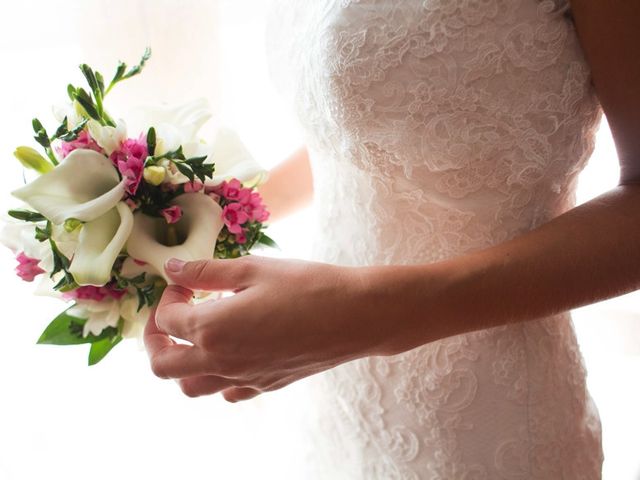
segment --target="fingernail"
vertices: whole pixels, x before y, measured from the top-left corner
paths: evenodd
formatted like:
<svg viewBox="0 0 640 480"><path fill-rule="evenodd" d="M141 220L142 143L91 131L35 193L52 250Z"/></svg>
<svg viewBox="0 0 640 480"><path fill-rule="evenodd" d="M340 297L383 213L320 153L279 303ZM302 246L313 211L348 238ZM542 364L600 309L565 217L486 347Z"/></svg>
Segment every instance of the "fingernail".
<svg viewBox="0 0 640 480"><path fill-rule="evenodd" d="M179 273L182 269L185 264L185 262L181 260L175 258L171 258L166 262L165 267L166 270L173 273Z"/></svg>

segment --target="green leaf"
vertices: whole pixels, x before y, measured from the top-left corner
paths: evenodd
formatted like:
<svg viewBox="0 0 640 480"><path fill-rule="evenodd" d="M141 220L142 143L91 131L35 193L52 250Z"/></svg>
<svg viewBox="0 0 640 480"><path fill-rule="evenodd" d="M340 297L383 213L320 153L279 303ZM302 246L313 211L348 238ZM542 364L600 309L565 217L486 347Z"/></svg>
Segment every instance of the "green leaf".
<svg viewBox="0 0 640 480"><path fill-rule="evenodd" d="M122 78L124 80L132 77L140 73L151 56L151 49L147 46L138 64L132 67Z"/></svg>
<svg viewBox="0 0 640 480"><path fill-rule="evenodd" d="M194 174L193 170L189 166L184 163L180 162L174 162L174 164L179 171L184 175L188 177L191 182L195 181L194 180Z"/></svg>
<svg viewBox="0 0 640 480"><path fill-rule="evenodd" d="M71 101L73 101L75 100L76 88L72 84L68 84L67 89L67 93Z"/></svg>
<svg viewBox="0 0 640 480"><path fill-rule="evenodd" d="M53 255L54 266L51 275L52 276L57 273L64 270L66 272L70 265L70 260L66 256L61 253L53 239L49 238L49 240Z"/></svg>
<svg viewBox="0 0 640 480"><path fill-rule="evenodd" d="M105 91L104 88L104 79L102 75L102 74L97 71L94 72L98 86L101 96L104 96Z"/></svg>
<svg viewBox="0 0 640 480"><path fill-rule="evenodd" d="M101 334L97 336L90 334L86 337L82 336L83 327L87 320L67 314L68 309L59 315L49 324L41 335L37 342L39 344L64 345L75 345L99 342L105 339L115 338L118 334L118 329L111 327L107 327Z"/></svg>
<svg viewBox="0 0 640 480"><path fill-rule="evenodd" d="M148 155L152 157L155 153L157 139L156 138L156 132L154 127L150 127L147 133L147 143Z"/></svg>
<svg viewBox="0 0 640 480"><path fill-rule="evenodd" d="M8 213L10 216L16 219L29 222L35 222L46 221L46 218L40 213L27 210L19 210L9 210Z"/></svg>
<svg viewBox="0 0 640 480"><path fill-rule="evenodd" d="M97 108L92 99L90 95L82 88L79 88L75 90L74 99L78 101L83 108L90 117L102 123L103 121L101 117L98 112Z"/></svg>
<svg viewBox="0 0 640 480"><path fill-rule="evenodd" d="M87 321L67 314L66 311L59 315L49 324L41 335L37 342L39 344L68 345L74 345L78 344L89 343L86 339L76 333L71 328L71 324L76 323L82 324Z"/></svg>
<svg viewBox="0 0 640 480"><path fill-rule="evenodd" d="M99 90L98 82L96 77L93 71L89 65L85 64L81 64L80 69L88 83L90 88L94 94Z"/></svg>
<svg viewBox="0 0 640 480"><path fill-rule="evenodd" d="M92 366L100 362L123 338L120 334L112 338L106 338L97 342L92 343L89 354L88 361L88 365Z"/></svg>
<svg viewBox="0 0 640 480"><path fill-rule="evenodd" d="M116 84L123 80L128 79L140 73L151 56L151 49L147 47L144 52L138 64L134 66L126 73L127 66L125 62L119 61L115 74L110 83L103 96L106 96Z"/></svg>
<svg viewBox="0 0 640 480"><path fill-rule="evenodd" d="M46 130L38 119L34 118L32 121L32 126L35 133L34 139L42 146L45 148L49 148L51 143L48 135Z"/></svg>
<svg viewBox="0 0 640 480"><path fill-rule="evenodd" d="M49 242L52 250L53 262L53 269L49 278L53 278L56 273L61 271L65 274L54 287L54 290L67 291L73 290L77 285L73 276L69 271L70 261L66 256L61 253L53 239L51 238L49 232Z"/></svg>
<svg viewBox="0 0 640 480"><path fill-rule="evenodd" d="M63 141L68 142L73 141L77 139L80 133L85 127L88 121L89 120L85 118L77 125L70 131L63 135L57 138Z"/></svg>
<svg viewBox="0 0 640 480"><path fill-rule="evenodd" d="M123 289L130 285L134 285L139 284L144 282L146 278L146 272L143 272L136 276L131 278L122 276L115 271L115 275L117 284L117 288Z"/></svg>
<svg viewBox="0 0 640 480"><path fill-rule="evenodd" d="M114 85L121 80L126 70L127 66L124 62L120 61L119 60L118 65L116 71L113 78L107 91L109 91L113 85Z"/></svg>
<svg viewBox="0 0 640 480"><path fill-rule="evenodd" d="M273 248L279 249L279 247L277 243L271 238L265 234L261 233L258 239L258 243Z"/></svg>
<svg viewBox="0 0 640 480"><path fill-rule="evenodd" d="M140 287L135 285L136 293L138 298L138 302L137 311L138 312L146 305L151 307L155 301L156 296L155 293L155 286L152 284Z"/></svg>
<svg viewBox="0 0 640 480"><path fill-rule="evenodd" d="M66 269L64 275L56 285L54 285L53 289L58 290L62 292L66 292L74 289L78 286L73 277Z"/></svg>
<svg viewBox="0 0 640 480"><path fill-rule="evenodd" d="M62 122L56 131L53 138L59 138L68 133L67 124L67 117L65 116Z"/></svg>
<svg viewBox="0 0 640 480"><path fill-rule="evenodd" d="M182 146L179 146L177 150L168 152L159 157L158 159L163 158L165 158L171 160L185 160L185 156L184 155Z"/></svg>
<svg viewBox="0 0 640 480"><path fill-rule="evenodd" d="M206 177L212 178L215 168L215 164L211 163L205 164L204 162L209 156L202 156L200 157L193 157L186 160L185 161L191 168L195 175L204 183L206 181Z"/></svg>
<svg viewBox="0 0 640 480"><path fill-rule="evenodd" d="M47 222L47 226L45 228L37 227L36 226L35 233L35 238L40 242L42 242L50 239L51 235L51 226L50 222Z"/></svg>

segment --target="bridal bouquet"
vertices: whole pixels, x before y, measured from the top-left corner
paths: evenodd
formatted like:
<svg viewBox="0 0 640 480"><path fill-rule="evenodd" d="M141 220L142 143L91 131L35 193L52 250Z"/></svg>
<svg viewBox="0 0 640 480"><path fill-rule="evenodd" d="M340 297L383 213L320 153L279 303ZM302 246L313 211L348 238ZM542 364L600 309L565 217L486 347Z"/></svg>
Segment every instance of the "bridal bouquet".
<svg viewBox="0 0 640 480"><path fill-rule="evenodd" d="M2 241L17 254L17 275L29 282L41 278L37 293L52 293L72 304L49 324L40 337L38 343L63 345L90 344L89 365L97 363L125 337L139 337L151 309L157 302L167 282L163 266L166 260L173 257L185 260L237 257L248 254L256 244L273 245L273 241L263 233L269 214L255 188L265 176L233 131L220 128L213 142L206 143L198 138L198 131L210 117L206 102L198 100L178 107L148 109L138 129L130 132L124 121L115 119L106 111L104 100L115 85L140 73L150 56L148 48L140 62L131 68L120 62L110 83L106 85L101 74L83 63L80 67L89 89L68 85L69 105L53 110L60 125L51 136L37 118L32 121L36 141L44 149L44 156L31 147L18 147L14 154L22 164L40 176L12 193L27 205L10 211L2 232Z"/></svg>

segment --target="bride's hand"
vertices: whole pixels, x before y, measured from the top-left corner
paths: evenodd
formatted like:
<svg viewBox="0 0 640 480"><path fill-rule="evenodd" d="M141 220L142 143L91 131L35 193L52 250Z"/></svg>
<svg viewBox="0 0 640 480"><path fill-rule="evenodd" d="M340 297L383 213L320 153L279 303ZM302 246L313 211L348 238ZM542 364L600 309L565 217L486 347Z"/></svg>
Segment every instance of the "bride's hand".
<svg viewBox="0 0 640 480"><path fill-rule="evenodd" d="M379 352L381 331L369 322L370 290L363 269L333 266L326 264L251 256L233 260L219 260L188 262L169 261L165 270L178 285L167 287L145 331L145 341L150 357L153 372L159 377L177 379L184 393L190 397L222 392L226 400L233 401L250 398L261 392L275 390L295 381L347 361ZM219 290L234 291L235 295L198 304L191 304L193 290L215 291ZM186 340L193 345L175 343L170 336Z"/></svg>

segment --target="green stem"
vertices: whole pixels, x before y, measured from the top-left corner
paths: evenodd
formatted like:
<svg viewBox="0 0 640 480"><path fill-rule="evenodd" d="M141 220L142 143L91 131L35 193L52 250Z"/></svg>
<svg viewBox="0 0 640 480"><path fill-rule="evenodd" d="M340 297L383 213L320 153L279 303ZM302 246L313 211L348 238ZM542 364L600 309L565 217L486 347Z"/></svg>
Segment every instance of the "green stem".
<svg viewBox="0 0 640 480"><path fill-rule="evenodd" d="M49 148L45 148L45 151L49 159L50 159L54 166L57 166L59 163L56 158L50 146Z"/></svg>

